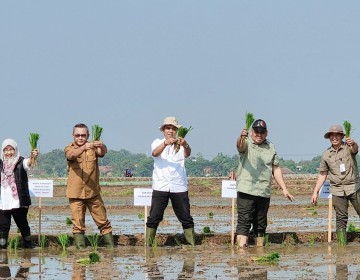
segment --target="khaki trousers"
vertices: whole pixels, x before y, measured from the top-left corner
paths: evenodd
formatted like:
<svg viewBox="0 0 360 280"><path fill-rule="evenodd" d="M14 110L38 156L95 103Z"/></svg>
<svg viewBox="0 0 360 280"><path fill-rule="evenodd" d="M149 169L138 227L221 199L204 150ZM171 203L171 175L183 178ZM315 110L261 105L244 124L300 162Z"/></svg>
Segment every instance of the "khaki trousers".
<svg viewBox="0 0 360 280"><path fill-rule="evenodd" d="M100 194L90 199L79 199L69 198L69 202L72 215L72 221L73 225L72 230L73 233L84 233L86 229L85 224L85 218L86 208L88 208L91 215L100 232L101 235L107 234L112 232L112 228L107 216L106 210L102 199Z"/></svg>

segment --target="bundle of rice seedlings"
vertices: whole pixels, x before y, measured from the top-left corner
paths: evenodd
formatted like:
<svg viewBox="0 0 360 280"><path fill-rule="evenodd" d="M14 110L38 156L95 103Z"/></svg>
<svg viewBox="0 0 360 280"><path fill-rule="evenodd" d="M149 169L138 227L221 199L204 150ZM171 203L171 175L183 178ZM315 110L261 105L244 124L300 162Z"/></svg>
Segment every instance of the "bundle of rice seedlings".
<svg viewBox="0 0 360 280"><path fill-rule="evenodd" d="M179 137L185 138L185 136L190 132L188 131L192 130L192 126L188 127L190 128L182 127L178 128L176 137L178 138ZM175 152L177 153L180 149L180 145L178 141L175 144Z"/></svg>
<svg viewBox="0 0 360 280"><path fill-rule="evenodd" d="M245 117L245 129L246 127L247 131L249 131L251 126L255 120L253 114L249 112L246 112ZM245 140L246 136L244 135L242 135L240 141L241 141L241 145Z"/></svg>
<svg viewBox="0 0 360 280"><path fill-rule="evenodd" d="M30 133L29 141L30 143L31 149L32 151L36 149L37 149L38 142L39 138L40 135L37 133Z"/></svg>
<svg viewBox="0 0 360 280"><path fill-rule="evenodd" d="M348 138L350 137L351 129L351 123L348 121L344 121L343 126L345 131L345 135L347 139Z"/></svg>
<svg viewBox="0 0 360 280"><path fill-rule="evenodd" d="M90 253L88 257L76 260L76 262L84 265L92 264L100 261L101 258L100 258L99 254L95 253L97 252L91 252L93 253Z"/></svg>
<svg viewBox="0 0 360 280"><path fill-rule="evenodd" d="M96 124L92 126L92 137L93 141L98 141L100 140L103 129L103 128L98 125L97 126Z"/></svg>
<svg viewBox="0 0 360 280"><path fill-rule="evenodd" d="M273 264L278 263L280 257L279 253L275 252L272 253L268 255L256 257L253 257L252 260L259 262Z"/></svg>

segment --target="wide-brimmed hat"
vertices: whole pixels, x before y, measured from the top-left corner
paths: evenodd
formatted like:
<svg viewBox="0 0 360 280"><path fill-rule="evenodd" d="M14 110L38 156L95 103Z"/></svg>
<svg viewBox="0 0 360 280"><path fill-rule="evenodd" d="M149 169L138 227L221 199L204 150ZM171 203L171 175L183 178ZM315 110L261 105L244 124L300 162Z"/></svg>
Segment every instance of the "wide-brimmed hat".
<svg viewBox="0 0 360 280"><path fill-rule="evenodd" d="M329 138L331 133L339 133L344 135L343 128L341 125L332 125L329 129L329 131L325 133L324 138L327 139Z"/></svg>
<svg viewBox="0 0 360 280"><path fill-rule="evenodd" d="M176 126L174 127L179 128L183 125L180 125L177 119L175 118L177 117L166 117L164 120L163 124L158 128L162 131L163 131L164 127L164 126L169 125Z"/></svg>

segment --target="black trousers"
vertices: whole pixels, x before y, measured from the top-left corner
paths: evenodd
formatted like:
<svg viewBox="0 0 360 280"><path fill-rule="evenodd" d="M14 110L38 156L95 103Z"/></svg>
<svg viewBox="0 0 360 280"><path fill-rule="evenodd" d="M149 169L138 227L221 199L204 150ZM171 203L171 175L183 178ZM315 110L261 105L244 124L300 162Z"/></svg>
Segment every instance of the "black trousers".
<svg viewBox="0 0 360 280"><path fill-rule="evenodd" d="M11 222L11 218L12 216L14 220L21 233L22 236L30 236L31 232L30 233L30 228L28 223L27 216L29 208L22 207L18 208L9 210L0 210L0 233L4 234L4 236L8 236L9 230L10 232Z"/></svg>
<svg viewBox="0 0 360 280"><path fill-rule="evenodd" d="M168 204L169 199L171 200L172 206L175 214L182 225L183 229L193 228L194 224L193 219L190 213L190 205L189 201L188 192L175 193L159 191L153 190L152 196L152 200L149 217L147 219L147 227L152 228L157 228L159 224L163 219L164 212Z"/></svg>
<svg viewBox="0 0 360 280"><path fill-rule="evenodd" d="M255 196L240 192L237 192L237 203L238 215L237 226L236 231L237 235L249 235L251 224L253 225L254 232L255 236L264 236L266 230L267 224L267 215L270 203L270 198Z"/></svg>

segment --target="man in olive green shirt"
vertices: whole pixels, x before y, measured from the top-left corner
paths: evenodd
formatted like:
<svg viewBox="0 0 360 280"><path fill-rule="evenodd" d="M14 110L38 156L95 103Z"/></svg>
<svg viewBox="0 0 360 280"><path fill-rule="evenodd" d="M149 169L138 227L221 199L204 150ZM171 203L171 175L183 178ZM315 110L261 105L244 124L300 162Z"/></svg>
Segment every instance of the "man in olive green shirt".
<svg viewBox="0 0 360 280"><path fill-rule="evenodd" d="M257 246L264 246L264 238L267 225L267 217L270 201L272 179L272 175L282 189L285 197L292 201L294 198L288 191L284 181L281 169L279 165L279 159L274 146L271 142L266 139L268 133L265 121L258 119L253 123L250 138L248 138L248 131L244 128L237 142L237 147L239 154L239 165L236 171L237 199L238 219L236 232L237 236L237 243L239 247L246 247L248 244L248 236L252 224L256 240Z"/></svg>

